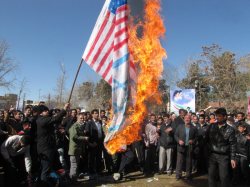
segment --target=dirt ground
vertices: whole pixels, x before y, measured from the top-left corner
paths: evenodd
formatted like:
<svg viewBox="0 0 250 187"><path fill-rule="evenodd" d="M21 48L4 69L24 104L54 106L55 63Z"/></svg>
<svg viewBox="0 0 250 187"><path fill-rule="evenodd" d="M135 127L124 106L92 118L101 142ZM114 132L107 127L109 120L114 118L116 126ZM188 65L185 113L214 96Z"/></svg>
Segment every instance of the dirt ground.
<svg viewBox="0 0 250 187"><path fill-rule="evenodd" d="M74 186L78 187L83 186L92 187L96 186L97 187L208 187L208 176L206 175L198 176L194 176L191 182L184 179L177 181L174 174L170 176L169 177L166 173L161 175L155 174L154 176L146 177L141 174L143 173L138 172L134 172L129 174L121 181L117 182L113 180L112 176L103 176L99 177L95 180L89 181L87 181L83 179L80 184ZM235 185L235 187L249 187L249 185ZM218 186L220 186L219 183Z"/></svg>
<svg viewBox="0 0 250 187"><path fill-rule="evenodd" d="M161 175L155 174L154 176L146 177L141 174L142 173L136 172L135 173L131 173L126 176L122 181L116 182L113 180L112 176L105 176L99 177L95 180L91 181L87 181L83 179L80 184L73 186L85 186L112 187L185 187L191 186L194 187L204 187L208 186L207 180L207 176L200 176L196 177L191 181L187 181L183 179L182 179L178 181L175 179L175 175L168 176L167 174L163 174Z"/></svg>

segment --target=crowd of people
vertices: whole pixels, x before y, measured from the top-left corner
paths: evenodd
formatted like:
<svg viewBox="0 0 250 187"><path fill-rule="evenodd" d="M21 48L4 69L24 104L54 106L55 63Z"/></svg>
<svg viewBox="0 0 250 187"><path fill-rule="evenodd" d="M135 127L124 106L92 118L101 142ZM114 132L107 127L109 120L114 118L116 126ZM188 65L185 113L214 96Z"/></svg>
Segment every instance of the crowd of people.
<svg viewBox="0 0 250 187"><path fill-rule="evenodd" d="M246 115L241 112L234 114L228 114L225 108L219 108L213 113L207 113L203 110L196 113L189 112L183 109L179 109L179 114L163 112L158 114L149 113L145 118L140 133L142 139L126 146L122 152L110 155L104 147L104 138L108 131L108 122L110 118L105 110L99 110L95 109L90 112L83 112L79 109L71 109L68 102L63 109L50 109L43 104L36 106L26 106L23 112L13 109L0 111L0 141L1 149L0 164L4 169L4 186L30 186L37 184L53 186L64 180L69 183L76 184L80 178L86 178L93 181L100 175L112 175L114 180L120 180L130 171L140 171L146 176L150 176L156 173L160 175L175 175L176 180L184 179L190 181L198 174L208 174L208 183L210 187L215 187L219 182L222 187L227 187L231 184L236 185L243 182L249 185L250 161L250 114Z"/></svg>

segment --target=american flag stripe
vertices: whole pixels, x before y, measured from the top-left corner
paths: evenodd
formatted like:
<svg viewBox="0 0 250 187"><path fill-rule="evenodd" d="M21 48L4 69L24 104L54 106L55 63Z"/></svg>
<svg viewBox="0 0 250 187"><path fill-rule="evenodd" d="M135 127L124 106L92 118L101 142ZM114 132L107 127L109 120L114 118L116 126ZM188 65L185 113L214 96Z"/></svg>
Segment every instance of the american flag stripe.
<svg viewBox="0 0 250 187"><path fill-rule="evenodd" d="M126 11L128 8L127 4L125 4L117 8L116 13L116 14L120 12L121 11Z"/></svg>
<svg viewBox="0 0 250 187"><path fill-rule="evenodd" d="M111 86L112 82L112 76L110 72L110 77L108 81L108 82Z"/></svg>
<svg viewBox="0 0 250 187"><path fill-rule="evenodd" d="M104 38L101 44L99 44L101 45L96 47L97 51L94 53L92 54L95 54L92 60L91 65L93 65L97 60L97 59L99 56L103 51L104 48L105 50L105 46L109 44L108 41L112 42L111 38L112 40L111 36L113 33L115 26L116 25L112 25L107 34Z"/></svg>
<svg viewBox="0 0 250 187"><path fill-rule="evenodd" d="M112 36L113 34L109 37L106 43L103 43L105 44L105 48L104 46L103 50L99 50L99 47L100 49L102 43L104 42L103 41L107 35L109 30L105 30L101 37L98 41L95 48L93 48L93 50L89 58L89 59L91 66L93 63L100 62L96 60L98 59L95 59L95 57L97 54L98 52L99 56L101 52L102 54L105 53L105 49L106 50L112 45L113 41L113 36ZM110 27L109 29L111 29Z"/></svg>
<svg viewBox="0 0 250 187"><path fill-rule="evenodd" d="M117 32L115 33L115 37L119 37L118 36L127 32L127 28L123 28L121 29Z"/></svg>
<svg viewBox="0 0 250 187"><path fill-rule="evenodd" d="M107 34L103 35L105 36L103 40L98 41L98 44L94 44L97 46L93 49L93 54L94 54L96 55L92 58L89 58L93 60L92 61L90 64L91 68L92 67L94 63L99 61L98 58L103 52L103 48L104 50L106 49L105 46L109 46L111 41L112 43L113 41L113 37L111 37L112 34L116 25L113 24L110 28ZM125 22L124 18L121 19L117 21L121 22L118 24L122 24L120 23ZM125 27L125 24L124 25Z"/></svg>
<svg viewBox="0 0 250 187"><path fill-rule="evenodd" d="M89 51L86 57L85 56L85 61L88 62L89 57L93 51L93 50L95 47L97 43L100 38L100 35L101 37L103 31L107 24L110 16L111 16L110 12L107 12L107 15L105 16L106 18L105 17L104 21L101 26L98 33L97 34L95 39L91 47L88 51Z"/></svg>
<svg viewBox="0 0 250 187"><path fill-rule="evenodd" d="M120 43L126 39L128 38L127 33L125 32L119 32L121 33L117 34L117 38L114 42L114 46L118 45Z"/></svg>
<svg viewBox="0 0 250 187"><path fill-rule="evenodd" d="M117 20L121 18L122 17L127 16L127 15L123 13L127 11L127 6L123 6L123 7L117 9L117 11L115 19Z"/></svg>
<svg viewBox="0 0 250 187"><path fill-rule="evenodd" d="M113 41L111 37L107 42L104 49L102 49L104 50L100 52L98 58L97 56L96 62L99 62L97 63L94 63L95 67L99 66L98 65L103 59L105 56L107 59L107 56L112 55L113 43Z"/></svg>
<svg viewBox="0 0 250 187"><path fill-rule="evenodd" d="M106 56L107 54L106 53L110 53L109 54L112 52L109 50L105 53L104 51L106 49L105 45L106 46L112 45L109 43L114 41L112 39L109 34L109 32L107 36L105 39L98 50L98 51L94 57L94 58L91 64L89 65L92 67L98 72L99 72L99 66L102 66L105 61L106 58L104 59L102 58L106 57ZM100 62L98 67L97 69L94 67L93 66L94 62L96 62L96 61ZM122 34L124 34L124 35L127 33L123 32L118 32L116 36L118 37ZM125 37L126 36L122 36L121 38ZM112 30L113 32L113 29Z"/></svg>
<svg viewBox="0 0 250 187"><path fill-rule="evenodd" d="M113 49L113 46L110 46L110 47L107 52L106 52L104 56L102 56L102 57L99 64L101 66L103 66L104 63L108 63L110 61L107 61L107 60L109 56L112 60L113 57L111 53Z"/></svg>
<svg viewBox="0 0 250 187"><path fill-rule="evenodd" d="M127 26L128 17L127 12L128 8L127 3L117 8L115 14L109 11L107 8L112 1L111 0L107 0L99 16L96 24L87 46L83 55L83 58L89 66L100 75L110 84L112 83L112 70L113 60L121 58L119 54L117 55L115 51L119 50L123 50L127 47L126 44L128 43ZM131 78L134 79L136 78L135 73L135 67L132 61L130 63L129 69Z"/></svg>
<svg viewBox="0 0 250 187"><path fill-rule="evenodd" d="M114 47L114 51L119 50L122 46L127 44L128 40L128 38L125 38L124 40L119 43L115 45L114 45L113 49Z"/></svg>
<svg viewBox="0 0 250 187"><path fill-rule="evenodd" d="M113 63L113 61L110 61L110 62L107 67L106 69L105 67L105 72L104 70L103 75L104 79L106 79L107 75L110 71L112 67Z"/></svg>

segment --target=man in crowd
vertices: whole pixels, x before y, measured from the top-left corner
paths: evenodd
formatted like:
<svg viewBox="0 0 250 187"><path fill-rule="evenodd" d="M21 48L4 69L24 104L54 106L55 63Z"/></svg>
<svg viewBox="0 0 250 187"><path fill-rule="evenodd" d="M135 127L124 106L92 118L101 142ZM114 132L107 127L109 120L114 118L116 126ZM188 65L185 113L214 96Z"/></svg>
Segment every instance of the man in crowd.
<svg viewBox="0 0 250 187"><path fill-rule="evenodd" d="M24 158L26 171L30 176L31 172L31 165L30 148L29 144L30 144L30 136L13 135L3 142L1 146L1 153L5 161L5 166L6 186L13 186L18 185L21 181L26 179L26 174L24 170L23 172L22 160L20 160ZM24 157L20 157L20 155L24 155Z"/></svg>
<svg viewBox="0 0 250 187"><path fill-rule="evenodd" d="M156 151L158 139L159 135L158 135L156 118L155 114L151 114L149 123L146 124L145 129L144 141L145 145L145 169L144 171L146 175L152 174L154 170L154 164L156 156Z"/></svg>
<svg viewBox="0 0 250 187"><path fill-rule="evenodd" d="M55 132L54 124L58 124L58 122L61 122L63 118L66 114L66 110L70 109L69 108L69 103L67 103L57 116L52 116L54 117L49 116L49 109L45 105L41 105L39 106L40 110L40 115L37 120L37 149L41 162L41 181L48 183L48 177L50 172L52 171L55 153L56 153L56 144L54 130Z"/></svg>
<svg viewBox="0 0 250 187"><path fill-rule="evenodd" d="M80 158L85 152L86 146L88 139L88 138L85 134L85 129L84 114L82 113L81 112L78 116L78 118L77 122L72 125L69 130L69 149L68 153L70 156L70 177L72 181L72 182L76 182L79 172Z"/></svg>
<svg viewBox="0 0 250 187"><path fill-rule="evenodd" d="M249 133L250 131L250 127L247 123L246 125L245 118L245 113L241 112L238 112L236 116L236 120L235 125L234 123L236 130L238 128L239 124L244 124L247 129L246 129Z"/></svg>
<svg viewBox="0 0 250 187"><path fill-rule="evenodd" d="M65 129L65 130L68 135L68 132L70 128L77 120L77 110L75 109L71 109L70 114L70 115L65 118L62 123L62 125Z"/></svg>
<svg viewBox="0 0 250 187"><path fill-rule="evenodd" d="M191 118L187 113L184 118L184 124L180 125L179 126L176 130L175 135L175 139L177 143L177 155L176 174L176 179L179 180L182 176L182 167L185 160L186 162L186 176L185 176L187 180L191 180L192 164L192 162L193 148L196 142L198 135L197 129L191 124Z"/></svg>
<svg viewBox="0 0 250 187"><path fill-rule="evenodd" d="M221 187L228 187L230 183L229 173L230 171L229 163L231 163L231 167L234 169L236 166L235 153L236 155L236 145L235 130L230 126L226 122L227 116L227 112L225 108L218 108L215 112L217 122L209 126L206 137L206 142L208 143L208 147L210 152L209 157L209 164L208 173L209 187L213 187L217 186L218 171L221 184Z"/></svg>
<svg viewBox="0 0 250 187"><path fill-rule="evenodd" d="M187 113L187 111L183 109L179 109L179 116L174 120L172 125L174 130L175 131L178 127L179 126L184 124L184 117Z"/></svg>
<svg viewBox="0 0 250 187"><path fill-rule="evenodd" d="M9 135L15 135L19 133L19 132L23 130L21 123L22 119L21 111L17 110L10 110L7 116L6 120L7 130ZM12 116L13 114L13 118Z"/></svg>
<svg viewBox="0 0 250 187"><path fill-rule="evenodd" d="M102 152L104 148L103 142L104 140L104 134L101 121L99 118L99 113L97 109L95 109L91 111L92 119L87 122L85 129L86 135L89 139L88 147L89 155L89 171L92 176L90 177L93 177L99 172L103 169L102 166Z"/></svg>
<svg viewBox="0 0 250 187"><path fill-rule="evenodd" d="M209 126L205 121L205 115L203 114L202 113L199 117L199 127L201 128L198 128L198 140L197 142L198 154L197 172L201 174L202 173L207 173L208 163L208 155L207 142L205 140L206 133L209 127Z"/></svg>
<svg viewBox="0 0 250 187"><path fill-rule="evenodd" d="M198 169L197 166L198 168L198 163L200 151L198 144L199 144L199 138L198 140L194 146L193 145L194 150L193 154L192 167L192 172L195 173L196 173ZM191 118L193 119L191 121L193 126L199 131L201 129L201 125L200 125L198 116L194 113Z"/></svg>
<svg viewBox="0 0 250 187"><path fill-rule="evenodd" d="M237 184L241 182L240 181L244 182L247 185L249 185L249 162L249 155L250 141L250 137L247 132L246 125L245 123L240 122L238 125L238 130L236 134L236 141L237 139L236 148L236 167L233 171L233 184Z"/></svg>
<svg viewBox="0 0 250 187"><path fill-rule="evenodd" d="M0 143L1 145L3 141L7 138L7 133L8 135L6 123L4 120L4 112L2 109L0 112Z"/></svg>
<svg viewBox="0 0 250 187"><path fill-rule="evenodd" d="M163 117L164 122L162 126L160 127L159 136L160 134L159 143L160 147L159 154L159 174L162 174L164 169L164 165L166 164L166 171L168 175L171 175L173 172L173 152L175 145L174 135L172 125L171 119L169 114L164 114Z"/></svg>
<svg viewBox="0 0 250 187"><path fill-rule="evenodd" d="M31 122L32 118L32 110L31 106L26 106L24 110L24 117L23 121L27 121Z"/></svg>

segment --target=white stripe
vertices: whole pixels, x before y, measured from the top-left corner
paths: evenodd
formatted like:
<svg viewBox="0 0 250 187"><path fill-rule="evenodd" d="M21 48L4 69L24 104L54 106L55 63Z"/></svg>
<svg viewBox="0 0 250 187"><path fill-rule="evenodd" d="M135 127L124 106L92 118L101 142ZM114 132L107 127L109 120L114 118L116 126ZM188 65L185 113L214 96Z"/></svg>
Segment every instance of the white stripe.
<svg viewBox="0 0 250 187"><path fill-rule="evenodd" d="M105 81L106 79L107 83L112 76L112 68L111 68L107 75Z"/></svg>
<svg viewBox="0 0 250 187"><path fill-rule="evenodd" d="M114 62L119 59L123 57L124 55L128 54L128 45L125 44L120 48L117 50L121 52L119 53L114 53L113 58Z"/></svg>
<svg viewBox="0 0 250 187"><path fill-rule="evenodd" d="M99 65L99 64L105 55L107 51L112 43L113 42L117 43L119 40L119 42L126 38L127 37L127 33L125 31L124 33L114 40L114 37L110 37L108 41L105 45L101 53L98 57L96 61L96 62L93 67L94 71L96 71ZM123 51L128 47L126 47L126 45L125 45L120 49L118 50ZM113 52L111 52L108 58L113 57L116 59L118 59L114 57ZM125 28L126 27L125 23L123 24L119 24L123 26L122 28ZM92 60L94 56L94 54L92 58L92 54L90 57L91 61ZM99 73L102 74L101 72L103 72L107 69L105 67L105 70L103 70ZM112 59L108 60L109 61L104 63L109 63L111 60ZM123 56L120 52L121 56L119 57L117 58L119 58ZM104 66L106 67L109 65L107 64Z"/></svg>
<svg viewBox="0 0 250 187"><path fill-rule="evenodd" d="M118 38L114 41L114 46L117 45L119 45L122 41L123 43L125 39L128 39L128 35L129 34L125 33L123 34ZM127 46L129 45L126 44L122 44ZM118 48L118 50L119 50L119 49Z"/></svg>
<svg viewBox="0 0 250 187"><path fill-rule="evenodd" d="M101 75L104 74L104 73L109 65L109 64L113 58L113 52L111 52L106 61L102 66L99 72ZM111 71L111 68L110 69Z"/></svg>
<svg viewBox="0 0 250 187"><path fill-rule="evenodd" d="M95 47L92 52L89 58L89 63L91 63L92 62L94 57L98 51L98 50L103 42L112 25L113 24L108 24L104 29L102 34L97 42ZM101 50L102 55L100 55L99 55L98 59L100 60L104 56L107 50L109 49L110 45L112 45L114 38L114 32L113 32L110 37L108 41L105 45L102 51ZM99 62L97 59L96 62ZM101 58L99 57L101 56Z"/></svg>
<svg viewBox="0 0 250 187"><path fill-rule="evenodd" d="M127 14L128 16L127 11L124 10L116 14L116 20L120 20L118 19L125 17Z"/></svg>
<svg viewBox="0 0 250 187"><path fill-rule="evenodd" d="M111 46L113 44L114 38L115 37L110 37L108 41L105 45L101 52L97 58L93 67L94 71L95 69L95 72L98 67L100 63L106 54L108 50ZM113 52L112 52L113 50L113 48L109 55L110 56L112 56ZM91 57L91 61L92 59L92 58L95 56Z"/></svg>
<svg viewBox="0 0 250 187"><path fill-rule="evenodd" d="M93 43L100 28L100 27L102 24L106 14L107 14L108 10L108 6L109 6L111 0L106 0L104 5L98 18L91 35L87 45L83 54L83 59L85 59L86 58Z"/></svg>

